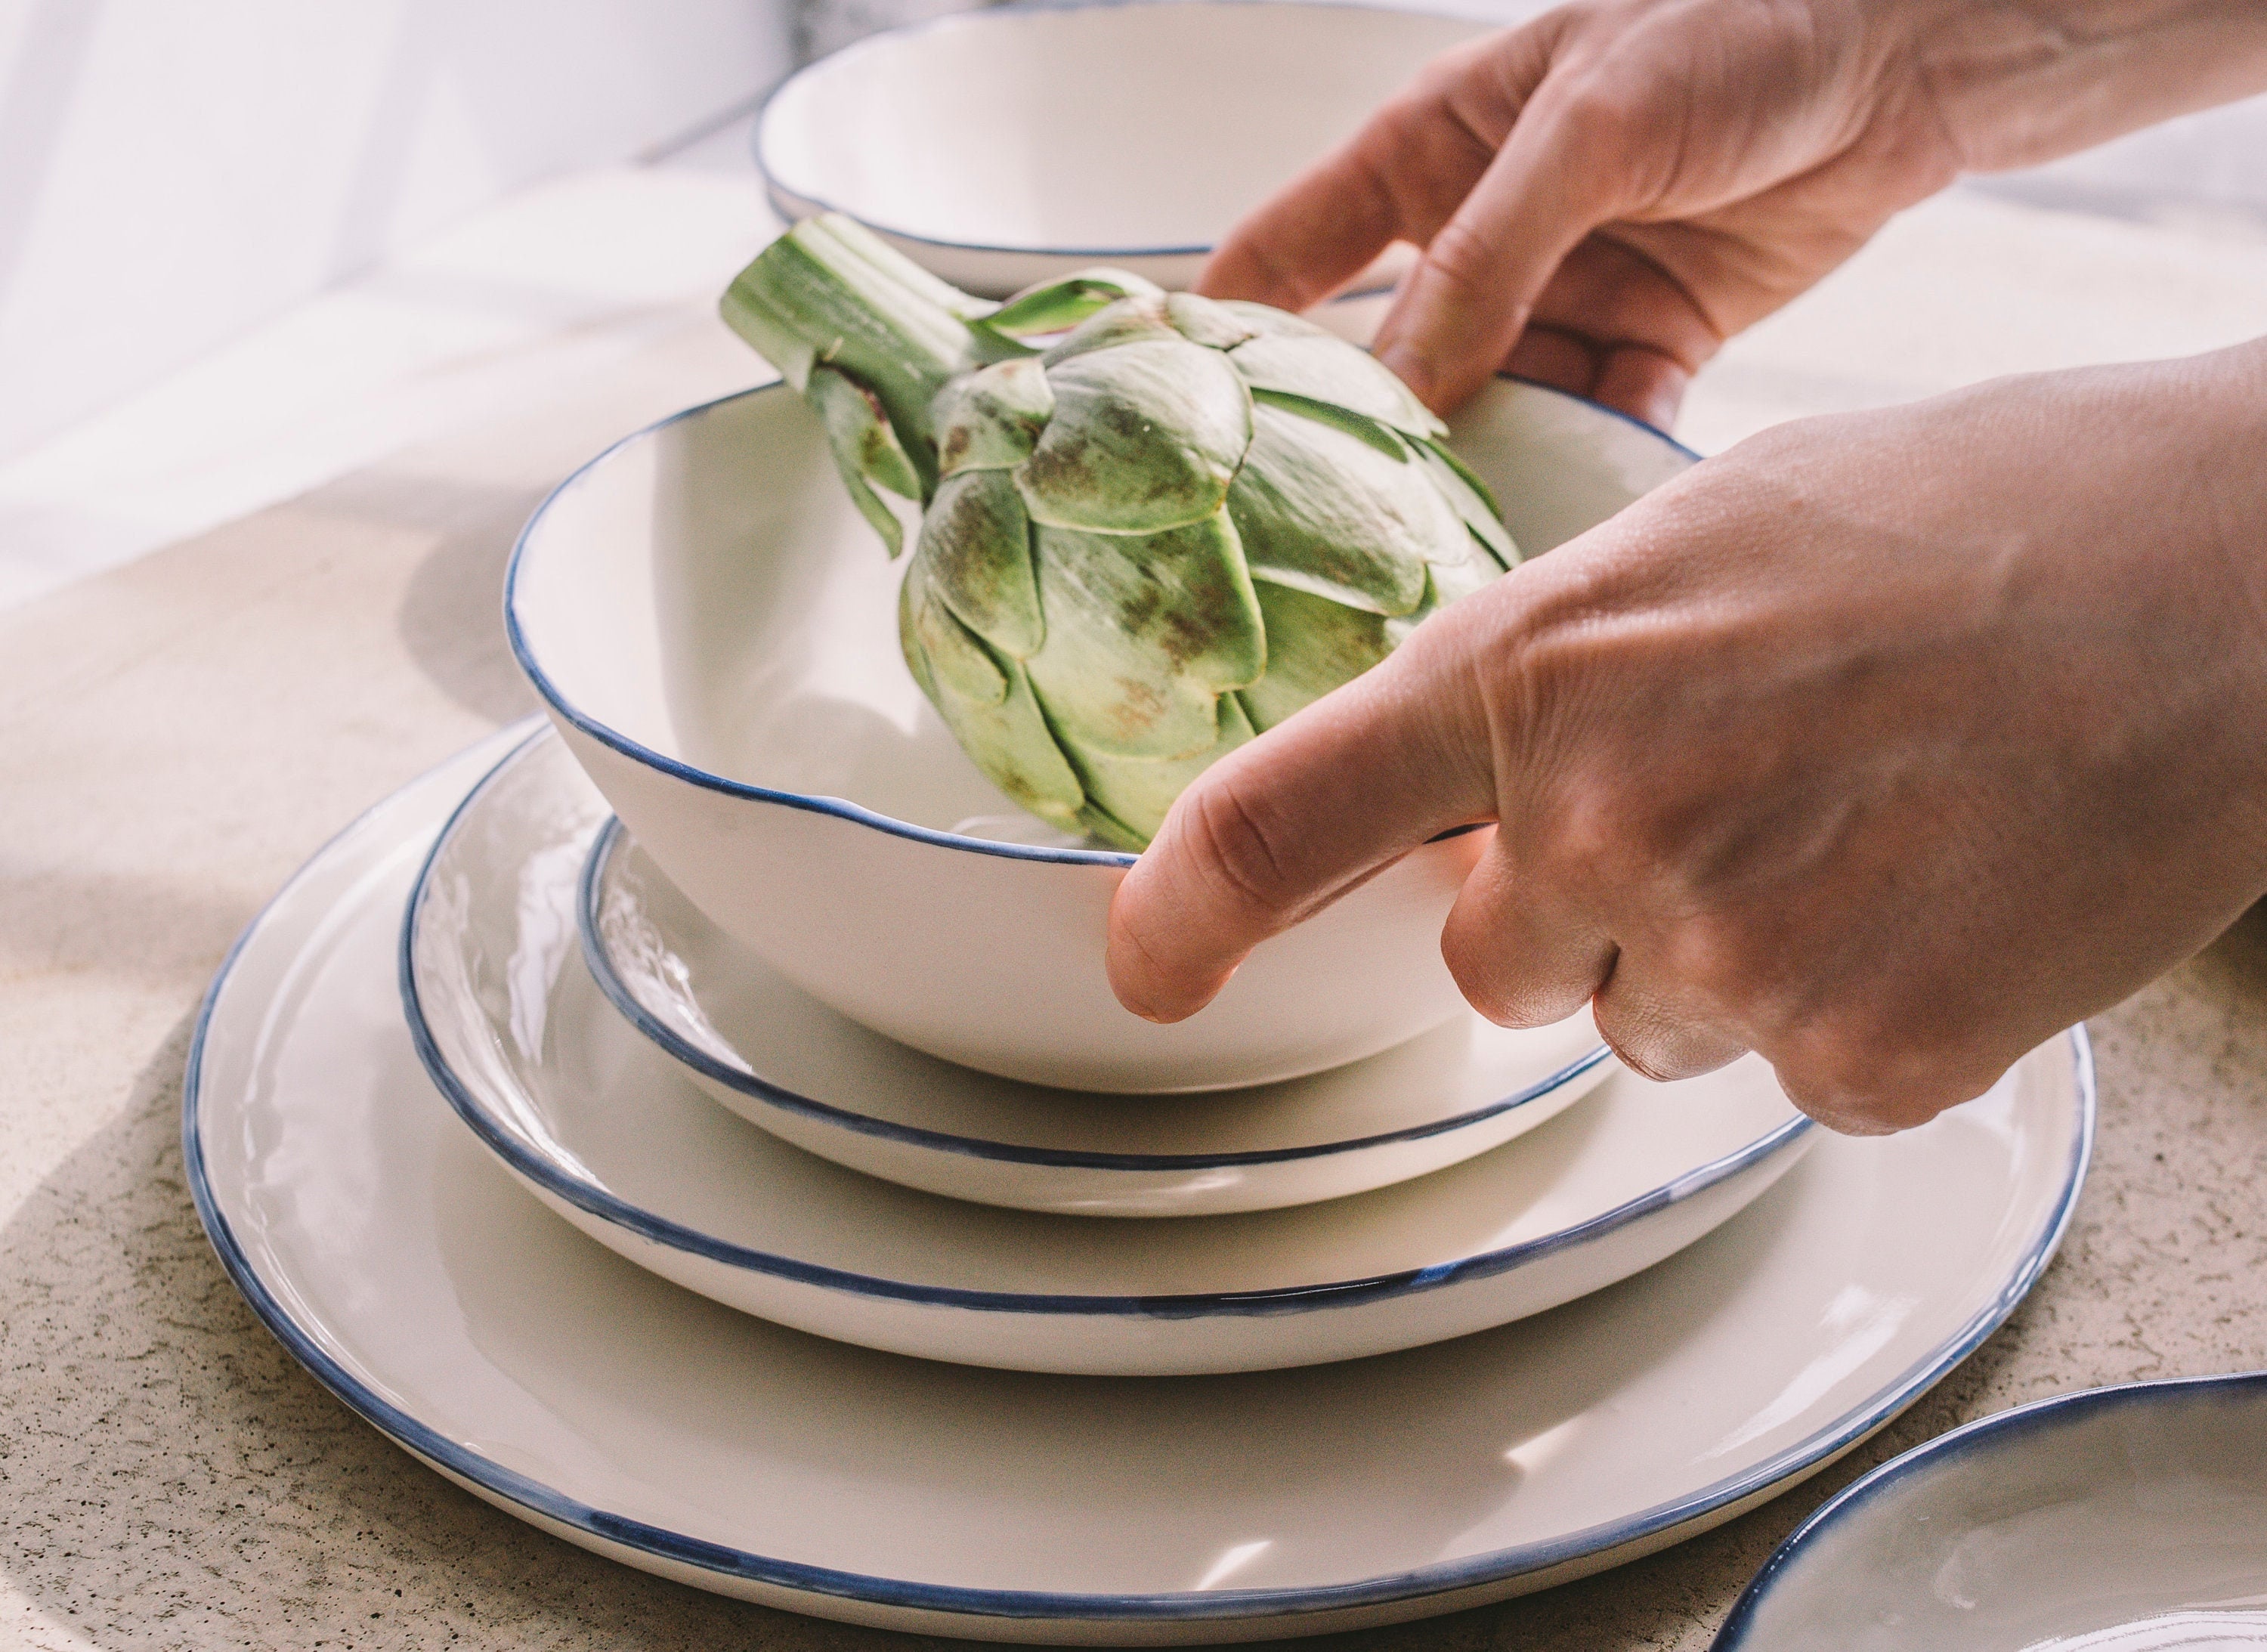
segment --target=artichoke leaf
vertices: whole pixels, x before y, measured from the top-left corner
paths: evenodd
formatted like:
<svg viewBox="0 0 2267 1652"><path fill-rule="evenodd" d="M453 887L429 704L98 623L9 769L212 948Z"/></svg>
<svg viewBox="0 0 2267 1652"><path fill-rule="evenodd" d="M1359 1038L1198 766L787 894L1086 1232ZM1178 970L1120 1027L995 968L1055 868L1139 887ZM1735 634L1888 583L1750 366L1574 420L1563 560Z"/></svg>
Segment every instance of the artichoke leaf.
<svg viewBox="0 0 2267 1652"><path fill-rule="evenodd" d="M1446 427L1388 368L1358 347L1318 329L1312 334L1280 333L1258 336L1230 351L1229 358L1255 391L1273 391L1346 409L1417 436L1444 434Z"/></svg>
<svg viewBox="0 0 2267 1652"><path fill-rule="evenodd" d="M1187 342L1171 322L1164 296L1156 295L1115 305L1090 318L1045 349L1040 358L1050 369L1076 356L1130 343L1148 341Z"/></svg>
<svg viewBox="0 0 2267 1652"><path fill-rule="evenodd" d="M1428 561L1466 555L1470 540L1464 526L1424 467L1387 457L1339 429L1261 401L1253 409L1253 439L1245 461L1229 489L1228 504L1254 580L1300 589L1372 613L1399 614L1413 612L1424 597Z"/></svg>
<svg viewBox="0 0 2267 1652"><path fill-rule="evenodd" d="M1055 411L1032 454L1015 473L1032 518L1042 524L1103 532L1146 533L1202 521L1217 512L1251 437L1251 404L1243 382L1222 355L1174 336L1143 340L1073 357L1049 370Z"/></svg>
<svg viewBox="0 0 2267 1652"><path fill-rule="evenodd" d="M1175 292L1165 298L1166 319L1179 334L1192 342L1214 349L1228 350L1257 336L1255 329L1241 316L1221 303L1191 293Z"/></svg>
<svg viewBox="0 0 2267 1652"><path fill-rule="evenodd" d="M1030 456L1053 409L1053 398L1043 365L1033 356L992 364L951 382L940 393L932 408L932 422L938 434L940 474L948 476L965 469L1010 467Z"/></svg>
<svg viewBox="0 0 2267 1652"><path fill-rule="evenodd" d="M830 450L854 503L883 540L889 555L893 559L902 552L905 529L896 514L875 492L873 483L917 502L922 497L921 479L876 397L843 373L824 365L810 369L803 393L825 426Z"/></svg>
<svg viewBox="0 0 2267 1652"><path fill-rule="evenodd" d="M1442 489L1475 538L1501 569L1508 569L1522 562L1522 554L1504 524L1491 491L1444 444L1419 439L1412 444L1420 461L1433 471Z"/></svg>
<svg viewBox="0 0 2267 1652"><path fill-rule="evenodd" d="M1073 328L1096 313L1126 298L1156 296L1161 290L1142 277L1116 268L1097 268L1029 287L1014 295L983 317L979 324L983 329L1016 340Z"/></svg>
<svg viewBox="0 0 2267 1652"><path fill-rule="evenodd" d="M1084 791L1048 728L1023 668L1013 660L998 661L935 600L921 562L913 563L900 590L900 639L907 665L960 747L992 782L1021 807L1066 827L1083 827ZM998 686L997 698L971 698L937 669L947 656L956 658L956 670L969 671L971 663L960 650L972 650L991 664Z"/></svg>
<svg viewBox="0 0 2267 1652"><path fill-rule="evenodd" d="M917 561L909 568L900 591L901 646L920 650L924 664L915 672L929 687L932 700L942 709L948 701L974 705L1001 705L1009 697L1009 674L989 649L950 612L935 592L924 564Z"/></svg>
<svg viewBox="0 0 2267 1652"><path fill-rule="evenodd" d="M1252 738L1255 731L1234 693L1222 696L1217 713L1217 737L1212 745L1192 755L1166 759L1139 759L1067 745L1067 752L1089 800L1082 822L1097 838L1138 851L1148 847L1175 799L1207 767Z"/></svg>
<svg viewBox="0 0 2267 1652"><path fill-rule="evenodd" d="M1039 649L1045 634L1040 599L1032 562L1031 523L1011 477L1003 470L983 468L946 477L921 523L916 554L934 594L968 628L1000 650L1016 658L1026 658Z"/></svg>
<svg viewBox="0 0 2267 1652"><path fill-rule="evenodd" d="M1269 668L1263 678L1236 694L1252 725L1263 731L1274 727L1302 709L1383 660L1398 642L1395 631L1411 623L1351 607L1305 591L1263 584L1257 588L1268 636Z"/></svg>
<svg viewBox="0 0 2267 1652"><path fill-rule="evenodd" d="M1411 462L1413 451L1409 438L1389 424L1339 405L1280 391L1254 387L1251 392L1255 405L1271 405L1319 423L1329 425L1363 443L1386 457L1404 465Z"/></svg>
<svg viewBox="0 0 2267 1652"><path fill-rule="evenodd" d="M1026 664L1041 701L1063 738L1091 751L1147 758L1185 757L1211 747L1218 737L1215 701L1221 692L1253 682L1266 671L1267 655L1260 609L1232 526L1224 510L1203 522L1146 536L1100 535L1041 526L1034 536L1046 635Z"/></svg>

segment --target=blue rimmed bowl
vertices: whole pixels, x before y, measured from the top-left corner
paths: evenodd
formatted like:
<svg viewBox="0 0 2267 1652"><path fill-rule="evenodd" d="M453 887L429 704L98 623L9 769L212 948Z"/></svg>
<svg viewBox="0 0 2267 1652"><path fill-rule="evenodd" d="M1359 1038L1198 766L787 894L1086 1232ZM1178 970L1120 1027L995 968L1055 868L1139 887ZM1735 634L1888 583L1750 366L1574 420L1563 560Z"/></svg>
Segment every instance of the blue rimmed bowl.
<svg viewBox="0 0 2267 1652"><path fill-rule="evenodd" d="M1438 951L1442 924L1483 840L1471 833L1427 844L1304 924L1261 944L1206 1011L1172 1027L1137 1020L1115 1002L1103 967L1106 909L1132 856L1031 838L1039 823L1018 811L963 755L903 666L897 636L894 566L844 494L817 420L790 390L772 385L697 407L623 440L569 479L539 508L522 534L507 576L506 626L517 659L575 756L664 875L714 922L803 991L859 1024L940 1058L1029 1083L1112 1092L1199 1091L1291 1079L1376 1054L1465 1012ZM1500 379L1455 421L1453 444L1494 489L1514 536L1531 555L1593 526L1693 461L1669 437L1576 397Z"/></svg>
<svg viewBox="0 0 2267 1652"><path fill-rule="evenodd" d="M775 209L790 220L828 209L855 217L934 273L972 292L995 297L1100 262L1132 270L1171 289L1188 285L1212 246L1237 218L1344 138L1432 56L1486 30L1481 23L1387 10L1259 0L1176 0L1167 4L1001 6L871 35L790 77L769 99L757 128L756 155Z"/></svg>
<svg viewBox="0 0 2267 1652"><path fill-rule="evenodd" d="M2267 1648L2267 1372L2122 1385L2068 1394L1984 1418L1905 1453L1846 1488L1789 1538L1742 1595L1714 1643L1714 1652L2197 1652Z"/></svg>

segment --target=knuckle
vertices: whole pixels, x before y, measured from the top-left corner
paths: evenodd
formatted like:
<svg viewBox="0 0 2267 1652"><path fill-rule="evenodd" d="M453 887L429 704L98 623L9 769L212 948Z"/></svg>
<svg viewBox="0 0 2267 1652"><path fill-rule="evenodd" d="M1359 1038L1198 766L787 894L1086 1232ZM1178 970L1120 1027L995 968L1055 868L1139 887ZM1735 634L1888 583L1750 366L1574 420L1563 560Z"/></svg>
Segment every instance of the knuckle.
<svg viewBox="0 0 2267 1652"><path fill-rule="evenodd" d="M1280 910L1292 886L1279 826L1236 782L1232 775L1222 775L1218 782L1191 792L1184 826L1200 874L1213 892L1249 914L1269 914Z"/></svg>
<svg viewBox="0 0 2267 1652"><path fill-rule="evenodd" d="M1499 276L1501 261L1487 235L1461 215L1442 224L1426 248L1426 262L1435 276L1454 290L1476 299L1490 294Z"/></svg>

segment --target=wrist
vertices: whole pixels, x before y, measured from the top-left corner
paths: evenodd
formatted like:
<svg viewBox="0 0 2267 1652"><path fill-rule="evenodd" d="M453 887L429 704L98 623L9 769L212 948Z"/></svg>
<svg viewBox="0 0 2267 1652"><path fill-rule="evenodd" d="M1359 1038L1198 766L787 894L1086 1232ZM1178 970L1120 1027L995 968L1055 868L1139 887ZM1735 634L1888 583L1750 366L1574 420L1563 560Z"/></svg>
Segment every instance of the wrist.
<svg viewBox="0 0 2267 1652"><path fill-rule="evenodd" d="M2175 116L2267 91L2267 7L2251 0L2016 0L1979 4L1974 0L1882 0L1904 26L1908 65L1927 95L1964 172L1990 172L2039 164Z"/></svg>

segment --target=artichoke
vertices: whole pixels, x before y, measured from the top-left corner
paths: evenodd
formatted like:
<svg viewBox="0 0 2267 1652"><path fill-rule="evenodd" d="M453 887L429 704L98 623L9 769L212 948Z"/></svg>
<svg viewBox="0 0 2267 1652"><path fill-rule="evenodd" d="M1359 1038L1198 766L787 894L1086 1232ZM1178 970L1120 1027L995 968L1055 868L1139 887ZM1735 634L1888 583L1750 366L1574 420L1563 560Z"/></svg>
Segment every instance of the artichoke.
<svg viewBox="0 0 2267 1652"><path fill-rule="evenodd" d="M1145 848L1175 797L1208 763L1381 660L1427 613L1493 579L1519 558L1486 488L1442 444L1446 427L1365 351L1303 319L1265 306L1164 292L1124 272L1090 270L991 305L941 283L847 218L804 220L759 254L723 296L723 318L802 393L821 419L848 492L896 556L907 528L884 493L920 507L917 542L900 589L899 632L908 667L966 753L1009 797L1041 818L1125 848Z"/></svg>

